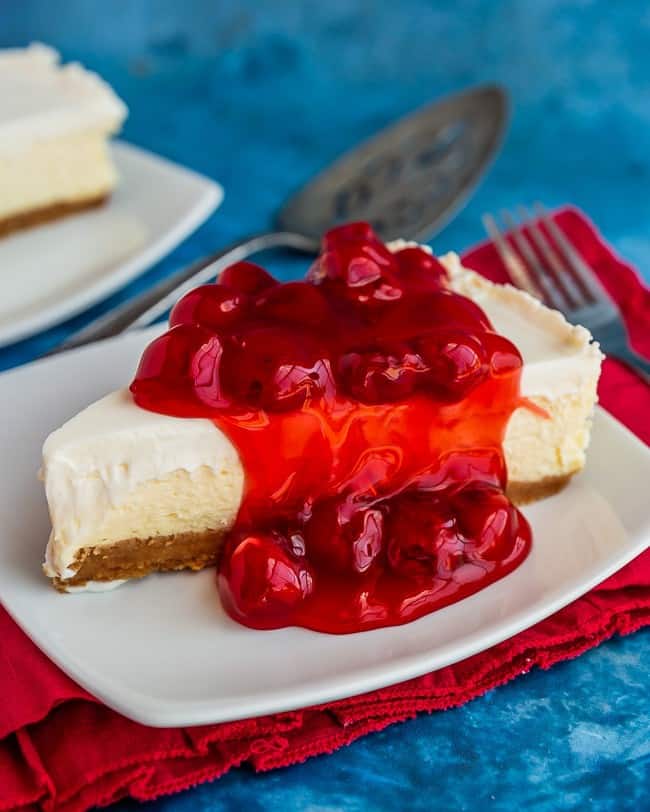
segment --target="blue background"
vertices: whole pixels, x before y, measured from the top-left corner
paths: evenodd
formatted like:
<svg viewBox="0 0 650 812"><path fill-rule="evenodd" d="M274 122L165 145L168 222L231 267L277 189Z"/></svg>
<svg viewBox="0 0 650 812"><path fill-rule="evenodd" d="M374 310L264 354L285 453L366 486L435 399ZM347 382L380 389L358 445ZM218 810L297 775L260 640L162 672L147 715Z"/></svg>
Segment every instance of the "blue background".
<svg viewBox="0 0 650 812"><path fill-rule="evenodd" d="M286 195L342 151L405 112L442 94L473 83L495 80L509 87L514 105L512 124L500 158L469 205L433 242L435 250L461 249L482 238L480 213L540 198L550 206L570 201L586 209L614 245L650 279L650 9L644 1L580 0L444 0L273 2L189 0L113 0L109 2L0 0L0 46L17 45L38 39L58 46L66 59L78 59L104 75L132 109L123 137L220 180L227 192L223 208L176 251L120 294L67 325L0 351L0 369L29 360L96 313L191 260L240 235L269 225L273 212ZM259 777L242 768L215 783L151 805L158 810L308 810L459 809L637 810L650 808L650 716L649 689L650 631L609 643L547 673L532 673L459 709L420 718L368 737L338 753ZM285 277L301 272L295 261L279 266ZM118 808L135 809L128 801Z"/></svg>

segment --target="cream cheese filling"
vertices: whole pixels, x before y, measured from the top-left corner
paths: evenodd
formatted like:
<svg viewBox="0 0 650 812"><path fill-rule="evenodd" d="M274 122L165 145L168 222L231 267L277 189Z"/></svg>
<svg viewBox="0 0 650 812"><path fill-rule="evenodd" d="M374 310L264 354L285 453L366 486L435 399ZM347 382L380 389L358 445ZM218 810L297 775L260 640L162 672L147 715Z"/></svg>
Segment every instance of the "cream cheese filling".
<svg viewBox="0 0 650 812"><path fill-rule="evenodd" d="M110 193L116 182L116 174L109 156L107 142L103 133L87 132L30 144L18 154L7 154L0 152L0 221L25 211L35 211L59 204L74 204L100 198Z"/></svg>
<svg viewBox="0 0 650 812"><path fill-rule="evenodd" d="M91 405L49 436L44 444L42 473L53 529L46 554L45 571L51 577L69 578L73 575L72 565L78 550L134 537L145 537L228 527L235 518L243 493L244 474L237 452L225 435L209 420L176 418L145 411L136 406L128 390L124 389L113 393Z"/></svg>

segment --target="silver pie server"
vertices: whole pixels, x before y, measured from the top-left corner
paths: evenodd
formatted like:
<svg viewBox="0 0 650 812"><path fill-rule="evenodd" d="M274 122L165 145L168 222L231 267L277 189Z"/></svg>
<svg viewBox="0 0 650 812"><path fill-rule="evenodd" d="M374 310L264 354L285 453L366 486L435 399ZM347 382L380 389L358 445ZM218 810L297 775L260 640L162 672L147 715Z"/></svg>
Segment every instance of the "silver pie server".
<svg viewBox="0 0 650 812"><path fill-rule="evenodd" d="M508 103L505 91L497 85L483 85L430 104L407 116L342 156L292 196L279 211L275 219L276 230L257 234L239 240L168 277L114 310L102 316L69 338L50 353L56 353L148 325L167 311L188 290L214 279L226 266L271 248L282 248L316 255L324 231L340 222L367 220L383 240L402 238L424 241L439 231L468 198L489 165L500 145L507 120Z"/></svg>

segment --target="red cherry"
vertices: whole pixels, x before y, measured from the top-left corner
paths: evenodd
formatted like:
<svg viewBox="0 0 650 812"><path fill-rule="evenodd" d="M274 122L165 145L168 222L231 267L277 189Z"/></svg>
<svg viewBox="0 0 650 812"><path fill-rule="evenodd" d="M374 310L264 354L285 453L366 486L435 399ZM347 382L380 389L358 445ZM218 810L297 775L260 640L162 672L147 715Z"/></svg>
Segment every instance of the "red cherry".
<svg viewBox="0 0 650 812"><path fill-rule="evenodd" d="M411 289L436 291L442 287L447 279L447 271L437 258L420 247L407 247L396 252L395 257L399 267L399 279Z"/></svg>
<svg viewBox="0 0 650 812"><path fill-rule="evenodd" d="M291 282L273 287L259 297L256 306L257 313L263 318L280 322L310 326L315 326L327 321L331 318L331 312L327 301L320 289L312 284L304 282Z"/></svg>
<svg viewBox="0 0 650 812"><path fill-rule="evenodd" d="M378 289L381 294L374 298L397 298L400 292L391 282L397 267L393 254L374 234L371 228L365 223L352 223L330 230L323 238L323 251L309 273L312 281L338 280L351 289L367 288ZM369 294L358 292L361 296Z"/></svg>
<svg viewBox="0 0 650 812"><path fill-rule="evenodd" d="M441 564L445 567L448 562L439 560L448 558L449 548L459 549L460 541L457 530L455 518L445 503L430 494L411 492L402 494L391 501L387 529L387 551L389 564L396 572L407 577L430 576L436 574Z"/></svg>
<svg viewBox="0 0 650 812"><path fill-rule="evenodd" d="M503 560L509 556L517 539L519 527L519 513L500 488L481 483L465 486L454 498L453 504L460 530L466 538L475 548L480 557L492 561Z"/></svg>
<svg viewBox="0 0 650 812"><path fill-rule="evenodd" d="M324 251L316 261L309 272L308 279L316 283L338 282L350 289L365 288L373 284L377 286L386 272L390 270L392 261L389 251L386 257L380 255L373 246L362 243L348 243L338 248ZM360 294L367 295L367 290Z"/></svg>
<svg viewBox="0 0 650 812"><path fill-rule="evenodd" d="M172 328L149 344L143 354L133 382L130 387L137 403L144 407L173 414L185 415L202 414L205 410L197 399L194 387L195 371L193 367L194 358L197 352L206 350L215 337L212 332L198 325L183 324Z"/></svg>
<svg viewBox="0 0 650 812"><path fill-rule="evenodd" d="M505 337L495 333L487 333L484 337L484 342L489 359L491 374L495 377L504 377L510 375L520 369L523 364L521 354L514 344Z"/></svg>
<svg viewBox="0 0 650 812"><path fill-rule="evenodd" d="M381 550L383 541L383 513L377 509L369 509L355 513L351 520L349 534L353 536L352 547L352 560L355 571L362 573L368 570L377 557Z"/></svg>
<svg viewBox="0 0 650 812"><path fill-rule="evenodd" d="M492 330L490 323L481 309L473 302L443 288L438 290L412 289L400 279L398 283L404 286L401 300L379 310L380 321L375 328L380 329L382 337L390 336L402 340L410 340L415 336L420 336L432 330L458 328L474 335L482 335L483 330Z"/></svg>
<svg viewBox="0 0 650 812"><path fill-rule="evenodd" d="M212 408L219 409L231 405L223 390L220 371L224 350L224 342L215 334L211 339L197 350L192 358L191 371L196 396L204 403Z"/></svg>
<svg viewBox="0 0 650 812"><path fill-rule="evenodd" d="M356 287L348 286L348 298L362 305L369 306L377 306L381 307L383 303L393 303L400 299L403 295L403 291L398 282L396 274L386 271L378 281L370 285L366 285L355 288Z"/></svg>
<svg viewBox="0 0 650 812"><path fill-rule="evenodd" d="M309 558L324 569L344 574L363 573L369 569L381 551L383 544L383 512L377 508L356 509L350 517L346 517L347 505L335 499L317 502L305 529L305 537Z"/></svg>
<svg viewBox="0 0 650 812"><path fill-rule="evenodd" d="M492 330L492 325L483 310L473 301L450 290L441 289L427 300L430 309L429 320L429 325L445 324L462 327L471 332L476 332L478 327L482 330Z"/></svg>
<svg viewBox="0 0 650 812"><path fill-rule="evenodd" d="M249 533L243 532L229 540L219 575L220 591L229 609L252 625L260 625L267 628L285 625L291 612L313 592L313 575L305 559L290 553L290 541L276 533Z"/></svg>
<svg viewBox="0 0 650 812"><path fill-rule="evenodd" d="M431 492L457 488L460 483L471 482L481 482L498 487L505 487L507 477L504 458L496 447L491 452L484 449L468 449L451 452L441 459L439 467L418 478L421 489Z"/></svg>
<svg viewBox="0 0 650 812"><path fill-rule="evenodd" d="M348 223L332 228L325 233L322 239L323 250L330 248L336 247L346 242L377 242L378 238L371 226L366 222L360 221Z"/></svg>
<svg viewBox="0 0 650 812"><path fill-rule="evenodd" d="M219 283L241 293L252 295L257 294L279 284L269 273L259 266L253 263L246 261L240 261L228 267L220 274Z"/></svg>
<svg viewBox="0 0 650 812"><path fill-rule="evenodd" d="M221 284L206 284L190 291L178 301L171 311L169 320L170 326L194 323L217 330L231 329L241 318L247 303L244 295Z"/></svg>
<svg viewBox="0 0 650 812"><path fill-rule="evenodd" d="M234 351L225 356L221 367L224 390L237 402L271 411L287 411L301 408L307 401L324 396L333 397L335 386L329 361L324 350L316 340L303 332L296 332L288 328L278 326L252 329L238 337L238 345Z"/></svg>
<svg viewBox="0 0 650 812"><path fill-rule="evenodd" d="M357 400L370 404L393 402L407 398L415 390L418 378L428 369L421 357L409 349L407 345L393 347L390 351L368 350L347 353L340 358L339 370L343 386L350 395Z"/></svg>
<svg viewBox="0 0 650 812"><path fill-rule="evenodd" d="M478 338L457 328L441 328L433 331L415 341L416 348L429 368L427 382L432 391L442 398L455 401L465 398L468 393L487 378L488 372L484 348Z"/></svg>

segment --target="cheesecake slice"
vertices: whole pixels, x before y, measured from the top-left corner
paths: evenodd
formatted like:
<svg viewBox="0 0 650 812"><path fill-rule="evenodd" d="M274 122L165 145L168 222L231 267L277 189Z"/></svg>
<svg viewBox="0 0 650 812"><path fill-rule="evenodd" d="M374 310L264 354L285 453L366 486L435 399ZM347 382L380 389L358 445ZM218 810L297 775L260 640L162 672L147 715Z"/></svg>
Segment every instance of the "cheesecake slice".
<svg viewBox="0 0 650 812"><path fill-rule="evenodd" d="M232 436L209 418L157 413L138 406L127 387L97 401L49 436L44 444L42 472L52 523L44 570L60 591L106 588L153 571L201 568L215 563L221 541L235 522L245 493L247 473ZM495 330L518 348L523 359L519 398L507 422L502 448L508 473L507 494L517 505L556 493L584 465L602 355L586 329L570 325L560 313L548 309L531 296L508 285L494 284L464 267L454 253L439 260L447 271L446 288L474 301L486 315ZM389 246L395 253L413 244L395 243Z"/></svg>
<svg viewBox="0 0 650 812"><path fill-rule="evenodd" d="M47 546L44 570L58 588L66 590L78 586L95 590L110 581L115 587L125 579L142 576L154 570L198 569L215 563L218 546L225 531L232 526L243 495L244 472L235 448L210 420L168 417L139 408L126 388L98 400L49 436L44 444L42 473L53 529Z"/></svg>
<svg viewBox="0 0 650 812"><path fill-rule="evenodd" d="M117 181L108 150L108 137L119 131L127 113L125 105L102 79L75 63L61 65L58 53L47 46L35 43L26 48L0 50L0 235L99 205L109 197Z"/></svg>

